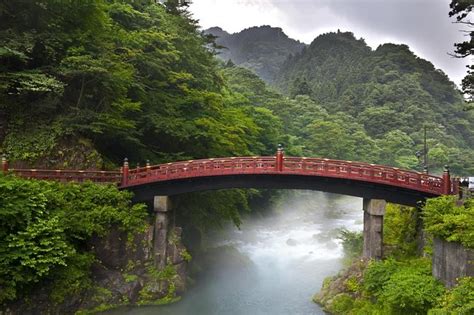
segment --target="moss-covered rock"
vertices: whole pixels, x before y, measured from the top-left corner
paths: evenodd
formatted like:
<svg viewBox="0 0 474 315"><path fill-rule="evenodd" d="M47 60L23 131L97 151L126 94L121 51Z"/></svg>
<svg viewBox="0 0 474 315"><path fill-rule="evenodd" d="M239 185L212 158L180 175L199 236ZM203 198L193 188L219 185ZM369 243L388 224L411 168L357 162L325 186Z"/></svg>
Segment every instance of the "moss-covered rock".
<svg viewBox="0 0 474 315"><path fill-rule="evenodd" d="M342 271L337 275L333 277L329 277L324 280L321 291L313 296L313 301L322 306L324 310L333 314L344 314L351 309L354 302L360 295L359 285L362 281L364 272L367 267L368 263L366 260L355 260L346 270Z"/></svg>

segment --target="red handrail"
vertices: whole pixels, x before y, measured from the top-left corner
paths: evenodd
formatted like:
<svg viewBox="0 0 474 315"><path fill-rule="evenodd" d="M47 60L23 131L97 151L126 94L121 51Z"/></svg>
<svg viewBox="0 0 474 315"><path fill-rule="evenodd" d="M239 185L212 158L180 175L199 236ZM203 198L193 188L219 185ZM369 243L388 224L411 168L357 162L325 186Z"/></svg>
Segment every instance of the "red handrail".
<svg viewBox="0 0 474 315"><path fill-rule="evenodd" d="M95 182L103 182L116 183L124 188L156 182L214 176L254 174L269 174L313 176L348 179L405 188L436 195L448 194L452 191L445 192L447 186L452 187L445 184L445 178L407 170L402 170L398 168L366 163L319 158L292 157L265 156L243 157L216 158L175 162L151 166L147 162L147 166L132 169L128 169L128 162L124 163L124 167L119 171L61 170L15 169L6 169L19 177L64 181L76 181L81 182L88 180Z"/></svg>

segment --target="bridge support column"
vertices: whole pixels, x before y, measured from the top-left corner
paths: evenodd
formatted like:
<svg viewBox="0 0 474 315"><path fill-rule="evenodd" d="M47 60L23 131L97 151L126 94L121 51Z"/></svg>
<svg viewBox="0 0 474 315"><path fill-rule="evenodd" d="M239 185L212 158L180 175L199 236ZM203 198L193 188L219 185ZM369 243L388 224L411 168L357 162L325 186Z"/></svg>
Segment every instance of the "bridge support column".
<svg viewBox="0 0 474 315"><path fill-rule="evenodd" d="M364 241L363 248L363 257L371 259L381 259L383 255L383 217L385 213L386 201L377 199L364 199L363 202L364 218L363 237Z"/></svg>
<svg viewBox="0 0 474 315"><path fill-rule="evenodd" d="M170 198L167 196L155 196L153 206L155 214L154 237L153 245L154 259L154 263L155 267L159 270L163 270L166 266L167 250L168 239L169 217L168 213L171 208L170 202Z"/></svg>

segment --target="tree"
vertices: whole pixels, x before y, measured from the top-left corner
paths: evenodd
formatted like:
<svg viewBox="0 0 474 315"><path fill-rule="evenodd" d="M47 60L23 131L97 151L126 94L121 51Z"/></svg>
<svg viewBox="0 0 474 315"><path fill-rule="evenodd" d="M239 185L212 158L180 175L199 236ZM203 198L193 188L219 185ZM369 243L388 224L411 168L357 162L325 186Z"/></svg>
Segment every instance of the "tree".
<svg viewBox="0 0 474 315"><path fill-rule="evenodd" d="M289 91L290 97L294 98L298 95L306 95L311 96L312 94L312 90L307 81L306 78L304 78L296 77L292 82L290 86Z"/></svg>
<svg viewBox="0 0 474 315"><path fill-rule="evenodd" d="M456 47L454 57L463 58L473 55L474 51L474 23L468 18L474 7L474 3L470 0L453 0L450 4L450 8L449 17L456 17L456 22L466 26L471 30L466 30L464 31L470 39L460 43L456 43L454 46ZM464 93L467 97L468 102L471 103L474 101L474 64L467 65L468 72L462 83L462 88Z"/></svg>

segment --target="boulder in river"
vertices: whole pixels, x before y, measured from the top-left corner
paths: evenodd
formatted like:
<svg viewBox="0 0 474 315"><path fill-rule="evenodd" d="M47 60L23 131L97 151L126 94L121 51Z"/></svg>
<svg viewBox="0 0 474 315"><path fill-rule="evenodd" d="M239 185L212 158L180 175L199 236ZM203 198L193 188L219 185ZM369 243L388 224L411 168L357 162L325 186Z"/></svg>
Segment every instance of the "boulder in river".
<svg viewBox="0 0 474 315"><path fill-rule="evenodd" d="M289 238L286 242L287 245L291 246L295 246L299 243L295 240L290 238L290 240Z"/></svg>

